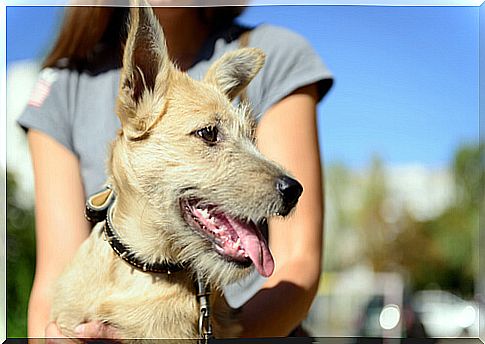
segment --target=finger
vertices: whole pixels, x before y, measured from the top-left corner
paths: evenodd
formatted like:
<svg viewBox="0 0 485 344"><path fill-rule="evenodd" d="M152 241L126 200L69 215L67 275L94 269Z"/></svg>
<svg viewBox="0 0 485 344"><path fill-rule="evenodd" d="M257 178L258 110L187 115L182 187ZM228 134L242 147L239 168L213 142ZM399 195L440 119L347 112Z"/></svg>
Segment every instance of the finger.
<svg viewBox="0 0 485 344"><path fill-rule="evenodd" d="M107 338L111 339L116 338L116 331L114 328L99 321L92 321L90 322L81 324L75 328L75 332L78 338Z"/></svg>
<svg viewBox="0 0 485 344"><path fill-rule="evenodd" d="M77 337L82 338L100 338L101 330L101 323L96 321L92 321L92 322L85 323L78 325L75 329L75 333Z"/></svg>
<svg viewBox="0 0 485 344"><path fill-rule="evenodd" d="M47 344L75 344L75 342L71 340L70 340L65 336L64 336L55 322L49 322L45 329L46 343Z"/></svg>
<svg viewBox="0 0 485 344"><path fill-rule="evenodd" d="M59 338L64 337L59 328L55 322L49 322L45 329L45 331L46 337L51 338Z"/></svg>

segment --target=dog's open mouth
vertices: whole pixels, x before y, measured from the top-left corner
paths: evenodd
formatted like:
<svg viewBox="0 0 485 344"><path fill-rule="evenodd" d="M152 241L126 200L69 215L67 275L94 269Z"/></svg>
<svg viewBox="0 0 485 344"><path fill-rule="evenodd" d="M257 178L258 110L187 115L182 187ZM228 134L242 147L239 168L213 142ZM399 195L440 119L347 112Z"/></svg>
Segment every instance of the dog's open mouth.
<svg viewBox="0 0 485 344"><path fill-rule="evenodd" d="M236 218L217 210L215 206L210 204L205 204L195 199L182 199L180 203L185 221L189 224L190 227L196 230L212 242L216 251L223 256L242 265L253 262L258 272L263 276L268 277L273 273L274 267L274 262L266 241L254 222Z"/></svg>

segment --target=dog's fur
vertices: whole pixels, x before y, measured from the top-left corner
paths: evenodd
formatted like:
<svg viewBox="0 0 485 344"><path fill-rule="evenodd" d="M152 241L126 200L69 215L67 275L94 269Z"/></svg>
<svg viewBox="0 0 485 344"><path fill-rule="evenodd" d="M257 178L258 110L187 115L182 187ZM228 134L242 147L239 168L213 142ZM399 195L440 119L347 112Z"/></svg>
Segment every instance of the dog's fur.
<svg viewBox="0 0 485 344"><path fill-rule="evenodd" d="M115 227L124 241L145 262L171 261L187 264L189 270L169 275L143 272L135 269L115 255L109 244L103 240L102 223L96 226L56 285L51 316L66 336L75 336L74 329L78 324L98 319L115 327L122 338L197 338L198 305L194 288L194 271L202 274L217 292L211 299L214 310L213 324L216 337L237 337L239 329L225 302L219 295L220 287L246 277L251 269L224 258L214 250L212 243L190 227L181 214L180 199L198 199L210 201L222 211L235 217L250 219L256 223L280 211L285 205L275 185L275 179L288 174L280 167L263 157L255 147L255 124L247 104L235 108L231 102L247 85L264 64L264 55L260 49L246 48L227 53L213 64L202 81L194 81L170 63L161 27L149 7L132 8L130 29L124 53L117 110L122 128L112 144L108 164L108 180L117 194L113 215ZM216 143L210 144L195 134L200 128L218 126L220 137Z"/></svg>

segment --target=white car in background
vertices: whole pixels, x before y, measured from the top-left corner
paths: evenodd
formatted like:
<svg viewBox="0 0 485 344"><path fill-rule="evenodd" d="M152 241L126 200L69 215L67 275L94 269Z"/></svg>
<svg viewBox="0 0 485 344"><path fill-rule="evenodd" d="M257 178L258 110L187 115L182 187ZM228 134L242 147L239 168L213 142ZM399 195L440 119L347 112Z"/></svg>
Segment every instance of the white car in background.
<svg viewBox="0 0 485 344"><path fill-rule="evenodd" d="M478 303L471 301L466 301L455 295L449 292L438 290L418 291L413 298L413 308L420 317L423 324L428 335L432 337L478 337L479 320L478 317Z"/></svg>

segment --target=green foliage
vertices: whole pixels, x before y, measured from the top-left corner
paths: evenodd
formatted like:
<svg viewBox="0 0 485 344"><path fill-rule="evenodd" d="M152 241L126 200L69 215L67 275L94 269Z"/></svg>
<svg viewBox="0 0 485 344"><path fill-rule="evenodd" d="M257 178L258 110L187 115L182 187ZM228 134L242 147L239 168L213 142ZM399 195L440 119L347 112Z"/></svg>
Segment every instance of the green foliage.
<svg viewBox="0 0 485 344"><path fill-rule="evenodd" d="M463 296L470 297L474 291L474 281L477 276L478 262L478 215L480 203L484 200L482 187L485 180L485 175L481 165L483 161L479 145L466 145L458 149L450 168L453 176L455 195L453 202L438 217L425 221L417 220L406 208L402 209L396 221L388 222L383 215L386 213L386 203L394 196L386 188L386 176L381 162L377 159L373 160L362 198L362 206L355 225L363 246L362 259L370 261L375 271L400 271L409 277L409 283L413 289L425 289L431 285L452 291Z"/></svg>
<svg viewBox="0 0 485 344"><path fill-rule="evenodd" d="M7 219L6 223L7 233L7 336L11 338L14 337L27 337L27 314L28 300L33 279L35 266L35 245L34 222L34 214L33 209L24 207L17 201L16 196L17 185L13 174L7 172Z"/></svg>
<svg viewBox="0 0 485 344"><path fill-rule="evenodd" d="M406 266L412 277L412 284L415 289L423 289L432 284L438 285L443 289L450 290L467 297L472 297L474 290L474 282L477 277L478 261L478 243L479 209L484 178L484 171L480 167L481 162L480 147L476 145L461 146L456 153L451 168L453 174L455 194L454 202L439 216L426 222L411 220L403 227L402 234L412 231L416 233L413 243L401 246L410 248L410 245L415 245L418 240L426 243L414 261Z"/></svg>
<svg viewBox="0 0 485 344"><path fill-rule="evenodd" d="M468 211L474 211L483 201L483 186L485 181L484 158L483 151L485 147L484 142L475 146L469 145L461 147L456 154L452 166L454 174L457 191L457 196L456 205Z"/></svg>

